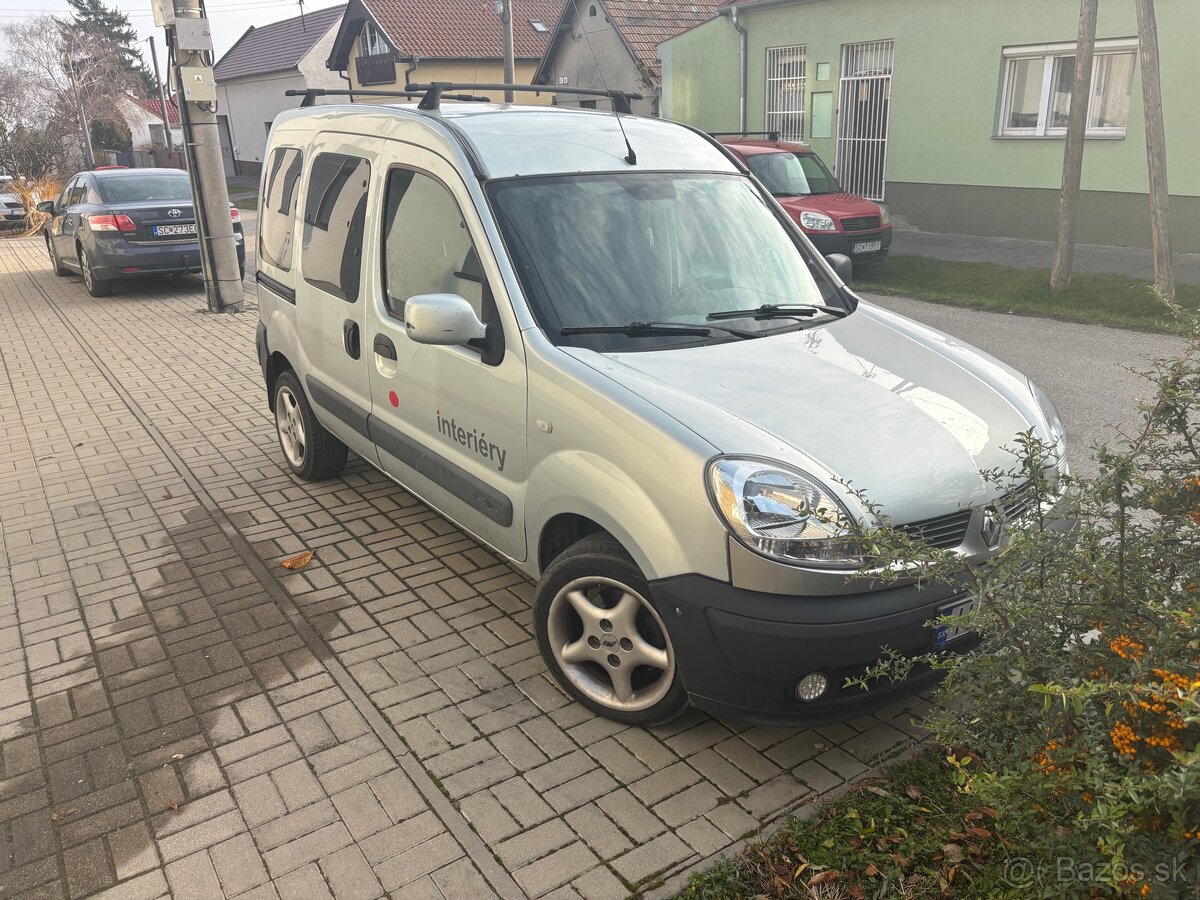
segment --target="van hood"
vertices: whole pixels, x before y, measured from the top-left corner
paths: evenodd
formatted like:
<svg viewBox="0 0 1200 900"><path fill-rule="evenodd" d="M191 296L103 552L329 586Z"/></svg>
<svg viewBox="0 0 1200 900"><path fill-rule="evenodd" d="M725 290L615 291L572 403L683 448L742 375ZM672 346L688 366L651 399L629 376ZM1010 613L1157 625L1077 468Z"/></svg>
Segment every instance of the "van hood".
<svg viewBox="0 0 1200 900"><path fill-rule="evenodd" d="M1017 435L1033 426L1044 440L1049 433L1024 377L1002 363L943 334L864 302L849 317L785 334L693 348L605 354L578 348L562 348L684 424L723 454L761 456L791 464L824 481L861 514L862 506L849 494L858 489L896 522L920 521L994 498L1001 490L981 476L981 470L1014 468L1017 459L1008 451Z"/></svg>

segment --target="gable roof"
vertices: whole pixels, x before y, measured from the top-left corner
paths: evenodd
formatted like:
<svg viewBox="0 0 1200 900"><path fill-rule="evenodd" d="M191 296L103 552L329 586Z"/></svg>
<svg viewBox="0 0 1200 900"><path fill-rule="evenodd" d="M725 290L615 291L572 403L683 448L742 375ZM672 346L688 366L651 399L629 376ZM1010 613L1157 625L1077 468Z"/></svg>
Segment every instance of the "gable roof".
<svg viewBox="0 0 1200 900"><path fill-rule="evenodd" d="M539 67L535 80L541 79L565 34L569 32L571 18L576 8L581 9L592 2L603 8L635 61L650 77L657 80L661 78L661 69L657 57L657 47L669 39L714 17L718 8L727 0L566 0L551 43Z"/></svg>
<svg viewBox="0 0 1200 900"><path fill-rule="evenodd" d="M162 121L160 102L157 98L141 98L130 95L127 99L134 104L148 111L159 121ZM169 126L179 126L181 122L178 106L173 97L166 102L167 112L167 121Z"/></svg>
<svg viewBox="0 0 1200 900"><path fill-rule="evenodd" d="M348 63L350 46L360 31L364 20L371 19L381 28L398 59L417 57L424 59L497 60L502 58L503 38L500 19L495 13L493 0L352 0L328 62L330 68L344 69ZM529 22L541 21L549 27L558 17L561 0L523 0L515 4L514 31L514 52L517 59L541 59L549 40L549 33L535 31Z"/></svg>
<svg viewBox="0 0 1200 900"><path fill-rule="evenodd" d="M303 58L340 18L347 6L339 5L257 27L250 27L214 66L214 74L217 81L295 69Z"/></svg>

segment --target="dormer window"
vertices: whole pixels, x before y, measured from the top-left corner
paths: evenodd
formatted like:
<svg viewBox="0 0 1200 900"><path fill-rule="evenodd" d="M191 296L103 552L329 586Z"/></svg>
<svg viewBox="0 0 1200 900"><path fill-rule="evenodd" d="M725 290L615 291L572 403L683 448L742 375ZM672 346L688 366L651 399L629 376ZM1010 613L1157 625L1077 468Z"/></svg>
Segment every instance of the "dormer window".
<svg viewBox="0 0 1200 900"><path fill-rule="evenodd" d="M365 22L358 38L358 56L373 56L389 54L390 49L381 32L372 21Z"/></svg>

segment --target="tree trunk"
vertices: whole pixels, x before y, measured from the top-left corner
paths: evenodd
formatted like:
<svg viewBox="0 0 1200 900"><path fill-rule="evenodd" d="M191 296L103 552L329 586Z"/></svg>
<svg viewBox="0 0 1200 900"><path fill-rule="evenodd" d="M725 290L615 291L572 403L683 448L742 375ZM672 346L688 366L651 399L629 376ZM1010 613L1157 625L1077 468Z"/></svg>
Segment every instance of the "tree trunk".
<svg viewBox="0 0 1200 900"><path fill-rule="evenodd" d="M1050 284L1052 291L1061 292L1069 286L1072 274L1073 256L1080 190L1088 107L1092 74L1098 0L1081 0L1078 35L1064 156L1057 236Z"/></svg>
<svg viewBox="0 0 1200 900"><path fill-rule="evenodd" d="M1168 188L1166 162L1166 150L1160 76L1158 40L1153 0L1135 0L1145 121L1152 238L1155 278L1154 289L1160 296L1173 301L1175 297L1175 285L1169 238L1168 215Z"/></svg>

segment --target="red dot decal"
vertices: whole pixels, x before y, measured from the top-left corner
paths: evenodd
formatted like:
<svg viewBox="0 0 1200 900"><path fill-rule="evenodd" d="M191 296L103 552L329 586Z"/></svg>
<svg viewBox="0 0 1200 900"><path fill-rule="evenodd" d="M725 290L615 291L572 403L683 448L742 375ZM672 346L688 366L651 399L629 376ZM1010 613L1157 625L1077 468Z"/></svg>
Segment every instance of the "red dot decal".
<svg viewBox="0 0 1200 900"><path fill-rule="evenodd" d="M398 395L395 391L390 391L388 396L390 402L392 406L398 408L400 401Z"/></svg>

